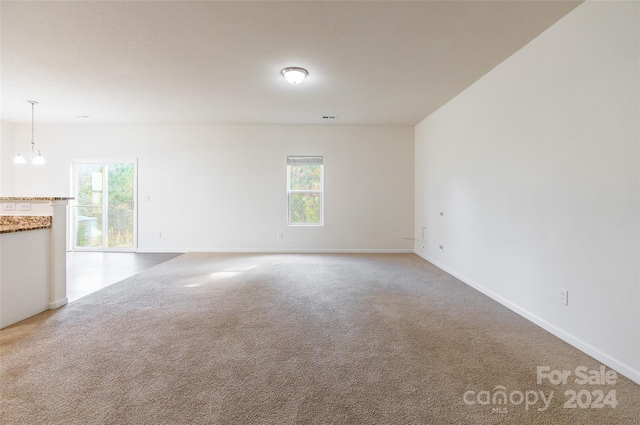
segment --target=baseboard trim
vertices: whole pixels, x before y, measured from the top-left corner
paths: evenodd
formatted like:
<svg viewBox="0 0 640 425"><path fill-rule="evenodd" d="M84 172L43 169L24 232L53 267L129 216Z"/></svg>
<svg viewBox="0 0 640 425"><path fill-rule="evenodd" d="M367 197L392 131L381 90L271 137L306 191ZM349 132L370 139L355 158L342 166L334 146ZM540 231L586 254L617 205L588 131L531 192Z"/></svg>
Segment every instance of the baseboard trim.
<svg viewBox="0 0 640 425"><path fill-rule="evenodd" d="M190 250L178 249L173 250L169 249L158 250L148 249L139 249L135 252L142 253L181 253L196 252L200 253L204 252L219 253L290 253L294 254L299 253L330 253L337 254L341 253L350 254L401 254L414 253L414 249L245 249L231 248L229 249L188 249Z"/></svg>
<svg viewBox="0 0 640 425"><path fill-rule="evenodd" d="M640 371L614 358L580 339L548 322L534 314L524 309L465 276L458 273L441 264L437 261L415 250L415 254L458 279L516 313L569 344L623 375L638 384L640 384Z"/></svg>
<svg viewBox="0 0 640 425"><path fill-rule="evenodd" d="M153 249L137 249L133 252L136 253L149 253L168 254L175 253L179 254L183 254L189 252L182 249L178 249L174 250L166 249L159 250Z"/></svg>
<svg viewBox="0 0 640 425"><path fill-rule="evenodd" d="M65 298L58 300L54 302L50 302L48 305L48 309L53 310L51 309L56 309L65 305L68 304L68 298L65 297Z"/></svg>

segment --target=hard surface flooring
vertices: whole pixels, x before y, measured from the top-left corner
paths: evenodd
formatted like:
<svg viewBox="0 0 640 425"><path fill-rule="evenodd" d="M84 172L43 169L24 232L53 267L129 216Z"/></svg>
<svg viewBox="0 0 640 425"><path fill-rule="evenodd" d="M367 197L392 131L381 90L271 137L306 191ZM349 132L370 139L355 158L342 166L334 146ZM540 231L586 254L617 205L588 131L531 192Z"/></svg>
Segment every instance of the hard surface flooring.
<svg viewBox="0 0 640 425"><path fill-rule="evenodd" d="M125 279L182 254L176 253L131 253L109 252L67 252L67 296L70 303L84 296L110 285Z"/></svg>

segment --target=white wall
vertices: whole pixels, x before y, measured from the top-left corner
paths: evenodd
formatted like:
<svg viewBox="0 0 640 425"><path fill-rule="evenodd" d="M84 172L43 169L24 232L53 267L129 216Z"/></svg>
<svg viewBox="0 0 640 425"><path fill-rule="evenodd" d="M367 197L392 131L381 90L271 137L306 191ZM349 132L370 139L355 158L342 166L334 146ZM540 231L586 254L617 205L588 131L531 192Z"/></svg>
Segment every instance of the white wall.
<svg viewBox="0 0 640 425"><path fill-rule="evenodd" d="M13 159L16 153L14 145L14 125L10 123L0 122L0 196L13 196L14 184L14 168ZM28 148L29 139L26 144Z"/></svg>
<svg viewBox="0 0 640 425"><path fill-rule="evenodd" d="M415 130L416 204L416 232L427 226L427 244L416 243L416 252L640 383L640 276L639 143L640 137L639 4L635 2L586 2L417 126ZM560 287L569 290L569 306L559 303Z"/></svg>
<svg viewBox="0 0 640 425"><path fill-rule="evenodd" d="M139 182L139 247L140 251L249 250L412 250L413 210L413 131L412 127L304 126L146 126L38 125L38 146L48 162L43 166L21 166L15 168L15 196L43 195L65 196L70 194L69 172L71 159L96 158L138 158ZM286 227L286 156L295 155L323 155L325 166L325 227ZM15 125L15 140L28 140L30 125ZM278 239L278 232L283 232L284 238Z"/></svg>

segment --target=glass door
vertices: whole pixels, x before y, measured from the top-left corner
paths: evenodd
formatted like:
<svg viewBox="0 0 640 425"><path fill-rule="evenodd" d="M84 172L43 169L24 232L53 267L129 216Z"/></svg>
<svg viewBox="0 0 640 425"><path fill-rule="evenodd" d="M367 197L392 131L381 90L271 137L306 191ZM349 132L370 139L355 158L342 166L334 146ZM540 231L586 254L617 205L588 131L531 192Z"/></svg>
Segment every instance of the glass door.
<svg viewBox="0 0 640 425"><path fill-rule="evenodd" d="M120 160L116 161L98 160L74 161L72 165L74 194L73 209L72 241L74 250L123 251L135 251L137 244L137 220L136 205L137 169L135 160Z"/></svg>

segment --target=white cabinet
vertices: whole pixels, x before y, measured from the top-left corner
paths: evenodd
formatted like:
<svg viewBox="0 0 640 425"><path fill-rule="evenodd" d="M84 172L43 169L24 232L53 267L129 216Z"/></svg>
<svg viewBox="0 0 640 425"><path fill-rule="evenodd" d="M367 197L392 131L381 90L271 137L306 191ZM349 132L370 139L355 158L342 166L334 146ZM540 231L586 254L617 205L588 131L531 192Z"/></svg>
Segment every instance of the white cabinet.
<svg viewBox="0 0 640 425"><path fill-rule="evenodd" d="M49 241L50 233L49 229L40 229L0 234L0 329L39 313L49 308Z"/></svg>

